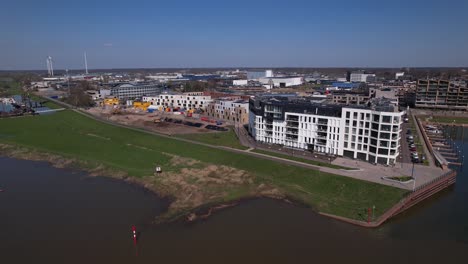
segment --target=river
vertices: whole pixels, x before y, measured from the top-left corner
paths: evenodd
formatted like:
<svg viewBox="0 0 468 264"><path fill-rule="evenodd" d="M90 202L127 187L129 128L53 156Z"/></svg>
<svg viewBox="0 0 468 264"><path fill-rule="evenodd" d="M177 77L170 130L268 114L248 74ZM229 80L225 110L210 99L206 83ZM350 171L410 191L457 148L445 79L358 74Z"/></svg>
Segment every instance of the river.
<svg viewBox="0 0 468 264"><path fill-rule="evenodd" d="M52 168L47 163L0 158L0 194L0 262L5 263L305 263L406 263L410 262L445 263L468 263L468 170L460 172L455 186L392 220L377 229L367 229L332 220L314 213L311 209L269 199L255 199L216 213L206 220L189 224L182 222L158 225L151 224L152 220L166 208L168 202L141 188L114 179L99 177L89 177L83 172ZM137 250L132 244L130 227L134 223L141 233ZM468 150L468 144L462 144L458 137L460 149Z"/></svg>

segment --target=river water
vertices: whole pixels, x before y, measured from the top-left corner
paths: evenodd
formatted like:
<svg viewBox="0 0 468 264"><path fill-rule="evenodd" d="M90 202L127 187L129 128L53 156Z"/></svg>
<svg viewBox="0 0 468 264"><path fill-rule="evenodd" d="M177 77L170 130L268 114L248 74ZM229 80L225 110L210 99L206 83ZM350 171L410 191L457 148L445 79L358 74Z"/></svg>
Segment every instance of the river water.
<svg viewBox="0 0 468 264"><path fill-rule="evenodd" d="M269 199L256 199L216 213L208 219L194 223L175 223L159 225L151 225L152 219L166 209L167 202L137 186L108 178L89 177L84 173L50 167L47 163L0 158L0 196L0 263L305 263L406 263L410 262L445 263L468 263L468 175L466 171L459 173L455 186L405 213L377 229L365 229L323 217L306 208ZM130 228L134 223L140 232L138 249L134 249ZM468 144L463 145L458 137L460 149L468 150Z"/></svg>

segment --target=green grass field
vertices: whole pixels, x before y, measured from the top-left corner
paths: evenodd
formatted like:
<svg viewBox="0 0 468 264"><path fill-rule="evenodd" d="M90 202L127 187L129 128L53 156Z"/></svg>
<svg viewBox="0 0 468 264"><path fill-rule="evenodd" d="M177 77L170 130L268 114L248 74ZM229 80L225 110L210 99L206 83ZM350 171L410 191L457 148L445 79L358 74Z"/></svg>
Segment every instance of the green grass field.
<svg viewBox="0 0 468 264"><path fill-rule="evenodd" d="M468 124L468 117L448 117L436 116L429 120L432 122L440 123L453 124Z"/></svg>
<svg viewBox="0 0 468 264"><path fill-rule="evenodd" d="M338 169L345 169L349 170L354 168L349 168L324 162L317 161L306 159L304 158L287 155L274 152L257 149L252 150L252 152L254 152L282 158L301 162L306 163L313 165Z"/></svg>
<svg viewBox="0 0 468 264"><path fill-rule="evenodd" d="M101 123L70 110L67 110L50 115L0 119L0 143L4 143L22 146L50 153L74 158L94 164L102 164L109 168L126 172L131 176L138 177L152 175L156 164L164 167L169 161L170 157L166 153L192 158L203 162L234 167L252 173L255 177L256 183L264 183L272 185L283 191L291 197L307 204L319 211L362 220L362 213L369 207L376 205L376 215L379 215L398 201L405 192L404 190L330 174L304 168L282 164L272 161L245 155L193 144L172 139L152 135L142 132ZM235 196L226 189L226 195Z"/></svg>
<svg viewBox="0 0 468 264"><path fill-rule="evenodd" d="M196 141L213 145L220 146L224 146L244 150L248 148L240 144L238 140L234 131L230 128L228 132L215 132L200 134L196 134L176 135L179 137Z"/></svg>

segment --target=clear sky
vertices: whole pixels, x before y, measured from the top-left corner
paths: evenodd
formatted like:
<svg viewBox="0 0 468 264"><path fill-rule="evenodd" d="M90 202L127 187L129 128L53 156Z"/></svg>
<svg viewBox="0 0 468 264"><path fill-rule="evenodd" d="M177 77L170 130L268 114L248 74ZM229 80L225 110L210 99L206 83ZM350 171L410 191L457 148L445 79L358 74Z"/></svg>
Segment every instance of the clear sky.
<svg viewBox="0 0 468 264"><path fill-rule="evenodd" d="M83 52L87 51L89 68L201 67L339 67L468 66L468 0L421 1L417 0L369 1L358 0L340 1L289 0L277 1L250 0L224 1L204 0L182 1L135 0L131 1L83 0L14 0L1 3L0 28L0 70L37 69L46 69L46 57L52 55L56 69L83 69Z"/></svg>

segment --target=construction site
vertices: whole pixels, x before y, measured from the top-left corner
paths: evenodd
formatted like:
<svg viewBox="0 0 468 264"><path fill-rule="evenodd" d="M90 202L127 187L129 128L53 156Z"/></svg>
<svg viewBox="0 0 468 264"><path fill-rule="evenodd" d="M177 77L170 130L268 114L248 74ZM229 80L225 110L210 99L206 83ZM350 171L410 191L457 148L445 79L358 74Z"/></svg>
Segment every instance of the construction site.
<svg viewBox="0 0 468 264"><path fill-rule="evenodd" d="M97 106L86 110L89 114L122 124L143 128L159 133L169 135L190 134L228 131L227 124L221 121L210 118L203 115L203 111L197 110L188 110L177 108L171 108L155 107L146 102L134 102L128 103L124 106L120 104L119 100L115 98L106 99Z"/></svg>

